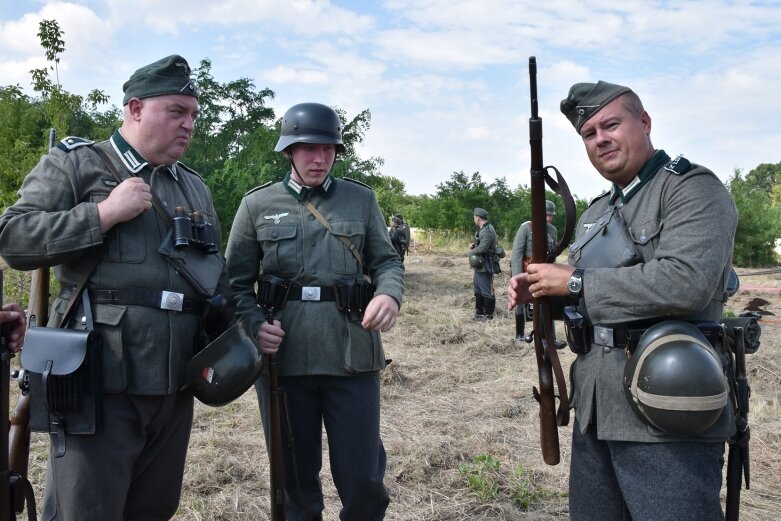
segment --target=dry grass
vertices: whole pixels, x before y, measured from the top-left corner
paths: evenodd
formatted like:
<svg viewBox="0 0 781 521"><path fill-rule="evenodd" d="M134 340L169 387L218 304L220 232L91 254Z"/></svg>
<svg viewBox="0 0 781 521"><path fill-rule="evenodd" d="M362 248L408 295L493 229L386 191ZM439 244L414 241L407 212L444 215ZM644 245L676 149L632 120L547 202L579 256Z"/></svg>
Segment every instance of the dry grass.
<svg viewBox="0 0 781 521"><path fill-rule="evenodd" d="M386 483L393 498L386 518L393 521L512 520L559 520L568 519L567 488L571 427L560 428L562 463L551 467L543 463L539 447L538 407L530 392L538 376L531 347L513 342L514 317L505 311L507 274L497 277L498 317L490 323L472 322L471 272L463 254L420 252L408 257L405 303L398 326L384 337L386 353L394 361L383 374L382 434L388 455ZM177 521L268 520L268 464L253 390L220 410L197 405L181 503ZM739 313L752 298L760 297L770 302L764 308L774 314L764 316L761 350L747 359L753 392L751 403L752 437L752 488L742 493L741 520L750 521L781 519L781 407L779 397L781 378L781 351L778 340L781 315L781 293L744 289L730 302L730 309ZM499 470L484 473L496 483L497 493L494 499L479 500L458 467L471 464L479 455L491 455L500 462ZM323 483L326 496L325 520L338 520L339 502L324 459ZM38 499L41 495L44 440L36 435L31 474ZM781 287L779 275L743 277L744 286L759 285ZM520 507L520 492L527 492L528 508ZM563 362L567 367L575 356L566 350ZM523 480L513 475L518 465L524 469Z"/></svg>

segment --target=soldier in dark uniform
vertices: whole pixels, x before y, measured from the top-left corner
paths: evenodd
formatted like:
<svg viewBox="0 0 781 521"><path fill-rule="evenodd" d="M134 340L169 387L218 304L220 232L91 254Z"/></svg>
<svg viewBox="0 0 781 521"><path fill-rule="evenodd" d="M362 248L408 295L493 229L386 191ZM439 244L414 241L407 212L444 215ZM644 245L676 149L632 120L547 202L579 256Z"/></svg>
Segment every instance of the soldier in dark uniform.
<svg viewBox="0 0 781 521"><path fill-rule="evenodd" d="M402 227L402 221L397 217L392 218L392 224L389 232L389 236L391 243L399 256L400 259L403 263L406 249L406 241Z"/></svg>
<svg viewBox="0 0 781 521"><path fill-rule="evenodd" d="M478 229L475 235L475 241L471 243L467 253L473 270L473 292L475 296L475 319L480 321L493 319L496 302L493 284L495 256L497 241L496 231L488 220L488 212L482 208L474 208L473 219Z"/></svg>
<svg viewBox="0 0 781 521"><path fill-rule="evenodd" d="M185 366L201 346L201 318L206 298L159 251L173 246L168 226L152 207L152 190L171 219L177 206L201 213L212 226L214 247L220 244L219 225L210 192L200 175L178 162L189 144L198 110L198 92L185 59L174 54L137 70L124 85L124 122L109 140L96 144L80 138L66 138L44 156L23 182L18 201L0 216L0 253L11 267L24 270L53 265L62 288L49 313L55 326L61 318L72 291L88 268L90 257L101 257L87 283L96 330L101 334L103 387L102 430L95 435L66 435L64 457L53 457L57 440L52 436L43 503L43 519L101 521L169 519L177 512L193 413L193 394L180 391L185 381ZM212 293L229 291L223 258L218 252L202 255L203 268L197 276ZM80 304L68 327L81 328L83 309ZM122 180L117 180L95 149L102 149Z"/></svg>
<svg viewBox="0 0 781 521"><path fill-rule="evenodd" d="M339 117L331 108L314 102L292 106L283 116L281 134L275 149L290 159L291 171L281 182L264 185L248 192L242 200L233 223L226 254L230 278L242 318L249 320L264 353L277 353L280 388L284 389L290 429L295 440L294 453L285 458L287 510L288 520L320 519L324 506L320 480L323 423L327 432L332 476L342 502L340 519L357 521L382 520L390 499L383 482L387 458L380 436L380 372L386 365L380 334L394 327L402 300L405 270L389 239L386 224L373 191L366 185L347 179L336 179L330 173L337 153L344 151ZM286 304L270 323L257 303L256 285L271 274L291 284ZM256 386L264 425L268 429L268 390L262 377ZM356 308L344 299L363 302Z"/></svg>
<svg viewBox="0 0 781 521"><path fill-rule="evenodd" d="M710 520L723 519L720 500L724 443L735 429L734 411L728 402L712 425L704 426L697 434L684 436L663 431L633 411L622 384L628 355L640 344L632 340L652 324L672 319L698 324L721 320L731 262L737 215L735 204L721 181L710 170L680 157L674 160L650 143L651 119L636 94L627 87L603 82L574 84L560 107L581 137L592 164L611 185L610 190L592 202L579 221L576 241L570 248L569 264L529 264L527 272L510 279L510 307L533 297L554 296L567 297L586 320L585 339L571 371L575 414L570 471L570 513L573 520L623 520L625 509L634 521L697 519ZM603 229L599 217L619 214L625 221L629 238L615 250L603 252L606 234L588 234L589 228ZM637 252L636 260L605 267L606 261L622 259L627 248ZM585 246L588 236L597 241L592 247Z"/></svg>
<svg viewBox="0 0 781 521"><path fill-rule="evenodd" d="M411 243L411 230L409 225L406 221L401 213L398 213L393 216L399 219L400 223L399 227L401 231L403 238L403 247L404 255L401 256L403 262L405 256L409 250L409 246Z"/></svg>

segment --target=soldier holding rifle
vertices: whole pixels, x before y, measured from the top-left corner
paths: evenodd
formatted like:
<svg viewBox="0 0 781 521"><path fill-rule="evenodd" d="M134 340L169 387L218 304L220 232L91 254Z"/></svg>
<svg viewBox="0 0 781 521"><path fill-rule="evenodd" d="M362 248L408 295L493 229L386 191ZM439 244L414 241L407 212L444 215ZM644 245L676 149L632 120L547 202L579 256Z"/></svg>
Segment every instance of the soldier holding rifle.
<svg viewBox="0 0 781 521"><path fill-rule="evenodd" d="M670 389L655 388L640 400L630 393L637 382L633 371L658 371L651 380L663 380L671 368L643 366L656 353L674 352L684 366L695 353L707 353L715 362L716 379L724 379L723 365L727 358L719 331L737 221L736 207L722 182L710 170L680 157L674 160L650 143L651 119L637 95L628 87L601 82L574 84L560 108L581 137L592 164L610 184L610 190L594 200L579 221L567 264L533 263L509 283L509 308L542 297L564 297L570 305L563 309L570 347L579 354L572 370L572 403L576 410L570 468L570 513L573 520L709 520L724 519L720 503L724 443L735 429L734 413L724 390L711 396L697 373L677 380L690 401L679 400ZM659 397L655 408L641 401Z"/></svg>
<svg viewBox="0 0 781 521"><path fill-rule="evenodd" d="M269 399L273 390L262 377L256 384L265 431L269 432L269 423L285 421L285 513L289 520L320 520L324 507L320 481L323 424L327 433L333 480L342 502L341 519L347 521L382 520L390 499L383 482L387 457L380 437L380 372L386 365L380 334L395 326L403 294L404 266L389 240L386 224L372 189L358 182L334 178L330 173L337 154L343 150L340 118L332 108L314 102L291 106L282 119L281 134L275 149L289 159L292 171L280 182L268 183L245 194L234 219L226 253L231 283L242 318L249 320L264 353L277 355L279 388L283 390L287 412L278 417L268 417ZM273 304L266 295L284 294L286 302Z"/></svg>
<svg viewBox="0 0 781 521"><path fill-rule="evenodd" d="M193 395L182 391L187 363L202 346L203 313L208 309L206 293L228 293L228 279L219 250L219 228L210 193L202 177L179 162L190 141L199 108L197 91L186 60L175 54L138 69L124 85L124 120L108 141L97 143L74 137L65 138L42 158L23 183L18 201L0 216L0 253L12 268L27 270L53 265L62 289L53 302L50 322L56 326L84 278L91 307L83 306L85 299L73 300L76 312L63 327L84 330L83 316L94 316L94 330L103 338L102 362L89 370L102 373L102 423L93 434L71 434L64 423L64 437L51 435L42 517L48 520L140 521L170 519L177 511L193 414ZM173 236L172 222L178 207L198 215L199 224L209 223L213 235L198 243ZM197 273L181 269L171 260L177 255L186 257Z"/></svg>

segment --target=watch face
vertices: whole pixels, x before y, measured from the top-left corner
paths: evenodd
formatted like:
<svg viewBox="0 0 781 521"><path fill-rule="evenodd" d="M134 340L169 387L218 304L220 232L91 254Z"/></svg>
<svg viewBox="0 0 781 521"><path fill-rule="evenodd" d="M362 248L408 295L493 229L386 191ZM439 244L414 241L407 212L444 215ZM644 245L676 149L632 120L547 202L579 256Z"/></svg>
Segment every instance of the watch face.
<svg viewBox="0 0 781 521"><path fill-rule="evenodd" d="M576 294L580 292L582 285L582 281L580 277L573 276L573 277L569 279L568 284L568 288L571 293Z"/></svg>

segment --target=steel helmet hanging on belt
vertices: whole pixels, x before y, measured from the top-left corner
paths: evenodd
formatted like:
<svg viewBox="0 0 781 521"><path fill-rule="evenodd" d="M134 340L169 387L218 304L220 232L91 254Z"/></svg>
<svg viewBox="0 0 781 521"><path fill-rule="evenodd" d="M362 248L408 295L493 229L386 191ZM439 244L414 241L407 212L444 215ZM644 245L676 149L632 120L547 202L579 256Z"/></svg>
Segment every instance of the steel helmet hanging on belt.
<svg viewBox="0 0 781 521"><path fill-rule="evenodd" d="M472 268L479 269L483 267L484 263L484 259L482 255L476 254L469 254L469 263Z"/></svg>
<svg viewBox="0 0 781 521"><path fill-rule="evenodd" d="M251 332L248 321L239 321L227 330L193 357L186 366L185 389L191 391L198 400L208 405L217 406L226 404L242 395L255 381L260 374L262 357L261 352Z"/></svg>
<svg viewBox="0 0 781 521"><path fill-rule="evenodd" d="M705 431L717 421L728 402L729 396L729 386L718 355L700 330L691 323L670 320L654 325L641 336L635 351L625 366L624 377L624 388L631 407L640 418L666 433L679 436L695 436Z"/></svg>
<svg viewBox="0 0 781 521"><path fill-rule="evenodd" d="M297 143L324 144L335 144L338 152L344 152L344 147L342 139L342 126L338 114L330 107L317 103L302 103L293 106L285 112L282 122L280 137L275 147L275 152L281 152L291 145Z"/></svg>

